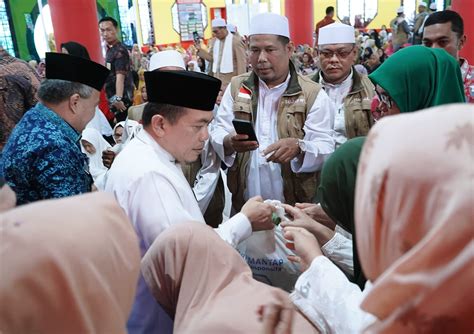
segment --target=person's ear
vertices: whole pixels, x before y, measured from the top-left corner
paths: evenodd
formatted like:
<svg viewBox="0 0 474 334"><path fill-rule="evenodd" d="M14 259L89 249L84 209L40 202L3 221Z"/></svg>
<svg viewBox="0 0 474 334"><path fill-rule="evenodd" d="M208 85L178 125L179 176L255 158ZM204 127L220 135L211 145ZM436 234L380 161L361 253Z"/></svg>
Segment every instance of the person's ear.
<svg viewBox="0 0 474 334"><path fill-rule="evenodd" d="M459 39L458 46L458 51L459 51L463 48L466 43L467 37L468 36L464 35Z"/></svg>
<svg viewBox="0 0 474 334"><path fill-rule="evenodd" d="M71 95L69 99L69 106L73 113L77 113L78 109L78 105L80 97L79 94L75 93L76 94Z"/></svg>
<svg viewBox="0 0 474 334"><path fill-rule="evenodd" d="M295 48L294 44L291 40L286 46L286 48L287 52L290 57L293 55Z"/></svg>
<svg viewBox="0 0 474 334"><path fill-rule="evenodd" d="M165 135L166 131L169 126L169 121L166 120L162 115L158 114L155 114L151 119L151 128L153 132L156 136L161 138Z"/></svg>

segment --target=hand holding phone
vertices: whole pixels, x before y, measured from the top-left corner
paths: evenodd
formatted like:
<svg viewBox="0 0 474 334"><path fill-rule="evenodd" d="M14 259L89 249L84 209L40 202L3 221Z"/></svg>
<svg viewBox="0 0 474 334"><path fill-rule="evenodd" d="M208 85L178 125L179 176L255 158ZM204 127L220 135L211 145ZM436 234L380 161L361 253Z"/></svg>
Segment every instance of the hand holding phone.
<svg viewBox="0 0 474 334"><path fill-rule="evenodd" d="M234 119L232 122L235 130L237 134L242 135L247 135L248 137L247 141L254 141L258 142L258 140L252 123L249 121L237 119Z"/></svg>
<svg viewBox="0 0 474 334"><path fill-rule="evenodd" d="M224 141L224 144L226 155L228 155L234 152L242 152L253 151L259 147L258 141L251 122L240 120L233 120L234 127L237 134L232 134L228 135Z"/></svg>

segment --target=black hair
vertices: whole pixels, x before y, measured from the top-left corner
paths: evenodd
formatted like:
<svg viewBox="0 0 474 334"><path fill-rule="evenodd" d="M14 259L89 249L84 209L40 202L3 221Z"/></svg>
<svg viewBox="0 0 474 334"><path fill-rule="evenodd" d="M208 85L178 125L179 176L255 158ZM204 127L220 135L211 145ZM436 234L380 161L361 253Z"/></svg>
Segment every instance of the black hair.
<svg viewBox="0 0 474 334"><path fill-rule="evenodd" d="M111 22L115 28L118 28L118 23L114 18L106 16L99 20L99 24L103 22Z"/></svg>
<svg viewBox="0 0 474 334"><path fill-rule="evenodd" d="M291 40L287 37L279 35L277 35L277 38L280 43L284 46L286 46L290 41Z"/></svg>
<svg viewBox="0 0 474 334"><path fill-rule="evenodd" d="M184 107L167 104L153 102L149 102L145 105L142 117L142 123L144 127L145 127L151 124L152 117L159 114L169 121L171 124L175 124L182 115L187 111Z"/></svg>
<svg viewBox="0 0 474 334"><path fill-rule="evenodd" d="M328 15L334 12L334 7L332 6L328 6L326 9L326 15Z"/></svg>
<svg viewBox="0 0 474 334"><path fill-rule="evenodd" d="M67 50L69 54L74 56L81 57L86 59L91 60L88 52L86 47L85 47L79 43L73 41L69 41L61 44L61 48L63 48Z"/></svg>
<svg viewBox="0 0 474 334"><path fill-rule="evenodd" d="M424 28L436 24L441 24L451 22L451 30L457 34L460 39L464 34L464 26L462 17L458 13L454 11L448 10L440 11L429 15L425 23Z"/></svg>

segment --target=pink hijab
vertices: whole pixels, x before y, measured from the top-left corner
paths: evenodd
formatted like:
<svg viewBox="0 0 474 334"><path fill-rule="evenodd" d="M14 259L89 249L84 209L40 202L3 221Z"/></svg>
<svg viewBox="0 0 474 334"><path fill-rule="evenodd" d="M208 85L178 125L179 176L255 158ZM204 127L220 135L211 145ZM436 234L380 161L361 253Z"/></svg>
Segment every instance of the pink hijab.
<svg viewBox="0 0 474 334"><path fill-rule="evenodd" d="M367 329L367 333L472 333L474 329L474 220L473 216L474 154L474 107L467 104L453 104L429 109L425 111L382 119L370 132L361 155L357 179L355 211L358 250L364 272L374 284L360 307L374 315L380 320Z"/></svg>
<svg viewBox="0 0 474 334"><path fill-rule="evenodd" d="M0 258L0 333L126 333L126 324L134 296L138 274L140 257L137 239L133 228L120 208L112 198L102 193L96 193L62 199L42 201L13 209L0 214L0 233L1 237Z"/></svg>
<svg viewBox="0 0 474 334"><path fill-rule="evenodd" d="M288 303L288 294L284 291L254 280L250 269L241 256L218 236L212 228L204 224L186 223L173 226L164 231L155 241L142 260L142 272L146 282L155 298L174 321L174 333L261 333L263 326L258 319L257 313L259 306L273 304L285 307ZM316 329L297 312L293 320L293 333L317 333Z"/></svg>

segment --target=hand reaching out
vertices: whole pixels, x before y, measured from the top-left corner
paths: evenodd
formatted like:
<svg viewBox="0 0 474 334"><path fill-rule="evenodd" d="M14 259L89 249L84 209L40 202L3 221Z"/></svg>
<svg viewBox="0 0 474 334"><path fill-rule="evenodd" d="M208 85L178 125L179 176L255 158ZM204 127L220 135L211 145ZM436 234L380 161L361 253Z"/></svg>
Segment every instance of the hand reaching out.
<svg viewBox="0 0 474 334"><path fill-rule="evenodd" d="M284 228L284 237L289 241L286 245L287 247L295 252L296 256L290 255L288 256L288 260L299 263L302 271L306 271L309 267L314 259L318 256L323 255L318 242L314 235L305 229L300 227L293 227L289 226Z"/></svg>

